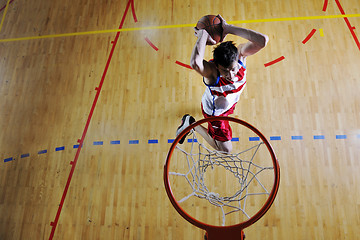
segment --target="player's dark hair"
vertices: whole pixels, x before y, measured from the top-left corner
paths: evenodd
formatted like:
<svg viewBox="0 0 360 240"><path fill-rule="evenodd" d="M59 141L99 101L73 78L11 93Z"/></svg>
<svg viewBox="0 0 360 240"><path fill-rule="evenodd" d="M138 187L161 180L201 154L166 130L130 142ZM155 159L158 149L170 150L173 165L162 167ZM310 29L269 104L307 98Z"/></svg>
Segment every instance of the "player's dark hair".
<svg viewBox="0 0 360 240"><path fill-rule="evenodd" d="M217 65L220 65L224 67L229 67L232 63L233 61L237 61L238 55L239 55L238 50L234 43L232 41L228 41L222 43L215 48L213 52L214 63Z"/></svg>

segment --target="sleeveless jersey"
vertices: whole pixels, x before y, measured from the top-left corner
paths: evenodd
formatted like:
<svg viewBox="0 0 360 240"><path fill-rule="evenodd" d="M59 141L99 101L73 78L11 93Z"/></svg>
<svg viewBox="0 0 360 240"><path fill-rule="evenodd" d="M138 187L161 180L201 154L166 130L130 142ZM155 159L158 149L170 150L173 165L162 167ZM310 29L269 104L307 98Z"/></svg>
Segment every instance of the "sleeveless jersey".
<svg viewBox="0 0 360 240"><path fill-rule="evenodd" d="M244 63L239 59L238 63L239 65L239 70L233 80L234 81L229 81L219 75L215 84L213 85L207 85L204 80L204 83L207 87L202 97L202 106L203 110L207 115L214 116L218 116L224 113L233 107L238 101L243 90L244 90L246 83L246 67ZM246 59L240 58L244 61Z"/></svg>

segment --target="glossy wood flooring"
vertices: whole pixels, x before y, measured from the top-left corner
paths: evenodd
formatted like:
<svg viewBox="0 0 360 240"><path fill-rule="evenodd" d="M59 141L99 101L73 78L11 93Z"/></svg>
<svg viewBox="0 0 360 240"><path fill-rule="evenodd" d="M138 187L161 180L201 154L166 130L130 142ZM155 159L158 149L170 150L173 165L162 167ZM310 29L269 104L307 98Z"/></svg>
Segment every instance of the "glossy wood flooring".
<svg viewBox="0 0 360 240"><path fill-rule="evenodd" d="M360 46L358 42L360 25L358 0L304 0L274 1L244 0L239 1L223 0L206 1L124 0L56 0L48 1L0 0L1 13L0 48L0 240L25 239L147 239L151 240L202 239L203 232L187 222L174 210L165 192L162 178L164 161L182 114L189 113L198 119L202 118L200 102L204 89L200 75L180 64L188 64L195 39L192 28L203 15L220 13L228 22L267 34L271 40L265 49L247 59L248 83L233 116L245 120L257 127L271 140L281 167L280 189L274 204L267 214L254 225L245 230L248 239L306 240L311 239L360 239L360 96ZM226 38L240 43L245 40L230 36ZM210 58L212 47L207 47L206 58ZM344 19L340 13L354 14ZM84 148L77 148L79 139ZM278 62L266 66L277 58Z"/></svg>

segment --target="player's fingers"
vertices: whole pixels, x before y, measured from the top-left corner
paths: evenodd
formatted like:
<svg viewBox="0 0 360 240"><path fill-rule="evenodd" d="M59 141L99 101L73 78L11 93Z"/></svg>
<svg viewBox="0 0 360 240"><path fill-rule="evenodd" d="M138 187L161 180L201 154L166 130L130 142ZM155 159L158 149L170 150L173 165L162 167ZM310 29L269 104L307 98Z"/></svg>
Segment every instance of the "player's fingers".
<svg viewBox="0 0 360 240"><path fill-rule="evenodd" d="M226 22L224 18L219 14L217 16L221 21L224 25Z"/></svg>
<svg viewBox="0 0 360 240"><path fill-rule="evenodd" d="M196 28L194 28L194 34L196 38L199 34L199 30Z"/></svg>
<svg viewBox="0 0 360 240"><path fill-rule="evenodd" d="M209 35L207 40L207 44L210 45L216 45L216 41Z"/></svg>
<svg viewBox="0 0 360 240"><path fill-rule="evenodd" d="M199 29L195 27L194 28L194 34L197 38L199 30Z"/></svg>

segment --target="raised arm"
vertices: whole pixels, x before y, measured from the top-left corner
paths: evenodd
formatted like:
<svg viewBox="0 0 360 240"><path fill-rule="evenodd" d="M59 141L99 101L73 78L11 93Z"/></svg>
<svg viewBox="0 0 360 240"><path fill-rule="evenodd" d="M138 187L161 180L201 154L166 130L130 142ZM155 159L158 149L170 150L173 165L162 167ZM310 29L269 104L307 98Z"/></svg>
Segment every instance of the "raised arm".
<svg viewBox="0 0 360 240"><path fill-rule="evenodd" d="M196 42L191 55L190 64L192 68L200 74L207 79L212 80L216 74L216 69L213 63L210 63L205 60L204 61L205 48L208 41L212 44L216 44L216 43L210 36L206 30L200 29L202 30L195 29L195 34L198 38Z"/></svg>
<svg viewBox="0 0 360 240"><path fill-rule="evenodd" d="M219 15L222 21L223 29L223 39L227 34L231 34L236 35L248 40L248 42L244 44L240 44L238 47L239 51L239 54L246 57L247 56L253 55L266 46L269 40L268 36L264 34L248 29L235 26L227 24L225 20Z"/></svg>

